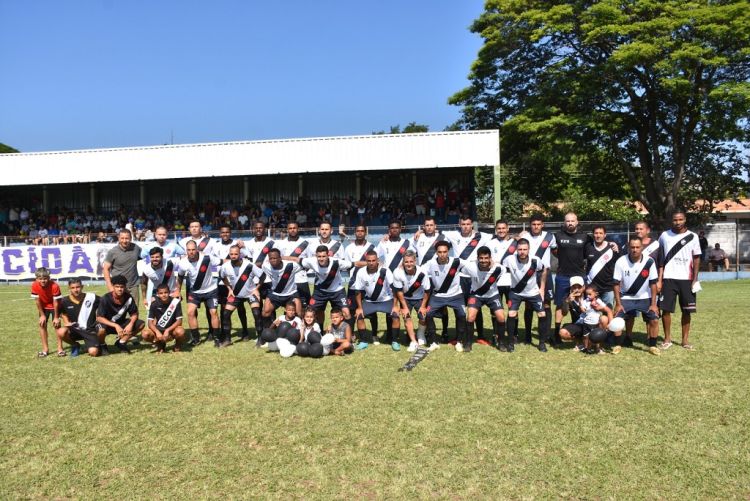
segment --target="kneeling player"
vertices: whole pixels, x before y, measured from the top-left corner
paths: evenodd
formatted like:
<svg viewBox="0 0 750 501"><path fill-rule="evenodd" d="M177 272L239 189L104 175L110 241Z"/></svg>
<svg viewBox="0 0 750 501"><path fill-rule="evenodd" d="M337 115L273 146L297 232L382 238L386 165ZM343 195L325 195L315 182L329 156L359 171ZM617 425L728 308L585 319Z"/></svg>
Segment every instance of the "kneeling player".
<svg viewBox="0 0 750 501"><path fill-rule="evenodd" d="M89 355L95 357L99 355L99 344L103 343L104 331L99 328L96 319L100 298L93 293L82 293L83 285L80 279L74 277L68 281L69 295L61 300L61 313L63 325L55 330L60 343L64 341L72 346L71 356L78 356L80 352L80 346L78 341L83 341Z"/></svg>
<svg viewBox="0 0 750 501"><path fill-rule="evenodd" d="M330 354L340 356L353 352L352 334L350 325L344 321L342 309L335 307L331 309L330 316L331 323L326 332L333 334L335 340L330 346Z"/></svg>
<svg viewBox="0 0 750 501"><path fill-rule="evenodd" d="M166 344L174 339L175 342L174 351L179 352L185 339L185 331L182 325L182 314L180 302L180 298L170 298L170 287L166 284L160 284L157 288L156 297L151 303L147 320L148 324L148 328L144 330L142 336L145 341L150 342L154 344L158 353L163 353L166 349Z"/></svg>
<svg viewBox="0 0 750 501"><path fill-rule="evenodd" d="M110 280L114 290L101 297L97 313L97 320L104 329L106 335L113 334L117 336L115 345L122 352L130 353L130 349L126 346L127 341L134 337L144 329L145 323L138 318L138 308L135 300L127 290L127 278L121 275L117 275Z"/></svg>

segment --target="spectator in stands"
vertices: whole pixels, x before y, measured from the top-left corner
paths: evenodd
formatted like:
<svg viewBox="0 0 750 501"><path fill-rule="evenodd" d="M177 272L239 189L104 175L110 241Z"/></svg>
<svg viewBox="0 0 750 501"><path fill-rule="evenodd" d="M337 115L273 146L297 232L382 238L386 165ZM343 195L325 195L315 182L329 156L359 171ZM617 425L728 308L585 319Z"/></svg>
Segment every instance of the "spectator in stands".
<svg viewBox="0 0 750 501"><path fill-rule="evenodd" d="M720 248L720 244L716 242L714 248L709 251L708 256L709 267L709 271L714 271L714 267L718 272L723 265L723 271L727 271L729 266L729 261L728 256L724 250Z"/></svg>

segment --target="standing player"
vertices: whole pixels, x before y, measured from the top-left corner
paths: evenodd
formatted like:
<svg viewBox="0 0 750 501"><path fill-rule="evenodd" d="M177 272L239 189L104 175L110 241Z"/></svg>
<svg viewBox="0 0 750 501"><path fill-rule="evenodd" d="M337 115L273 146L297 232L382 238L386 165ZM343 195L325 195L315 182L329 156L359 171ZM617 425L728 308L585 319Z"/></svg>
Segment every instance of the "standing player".
<svg viewBox="0 0 750 501"><path fill-rule="evenodd" d="M253 238L246 244L249 259L253 261L255 265L260 268L266 262L268 254L272 248L276 246L276 241L268 236L265 223L261 221L257 221L253 223ZM258 291L260 299L260 304L262 304L267 296L270 289L270 277L265 277L264 282L258 284ZM255 307L251 305L251 311L255 321L256 329L259 325L263 325L262 312L260 307Z"/></svg>
<svg viewBox="0 0 750 501"><path fill-rule="evenodd" d="M436 254L436 246L439 241L448 241L442 231L438 230L435 218L431 216L427 216L424 221L422 230L417 231L413 237L413 241L412 246L415 250L417 254L417 262L419 266L424 266L426 263L435 258ZM442 338L447 340L448 324L448 316L447 309L443 309L440 315L442 326ZM434 318L429 320L434 323Z"/></svg>
<svg viewBox="0 0 750 501"><path fill-rule="evenodd" d="M203 232L202 224L199 219L194 219L189 222L188 227L189 235L178 242L184 251L182 255L184 256L189 242L192 241L196 244L197 251L205 255L215 255L215 250L216 242ZM214 334L214 330L210 315L210 310L206 309L206 318L208 325L208 338L212 338ZM212 280L213 276L211 272Z"/></svg>
<svg viewBox="0 0 750 501"><path fill-rule="evenodd" d="M483 306L488 306L495 322L493 322L494 332L493 343L499 348L504 349L505 325L505 317L497 286L503 271L502 265L492 262L490 249L486 246L482 246L477 251L477 263L468 263L464 268L464 272L471 277L471 289L467 306L467 346L471 346L473 336L471 330L472 323Z"/></svg>
<svg viewBox="0 0 750 501"><path fill-rule="evenodd" d="M230 259L229 253L232 246L238 246L240 250L240 258L247 257L248 253L242 240L232 238L231 231L231 227L227 224L222 224L219 231L220 237L214 248L214 254L225 262ZM228 294L228 289L220 278L217 285L218 299L220 307L220 313L219 313L221 329L224 330L223 322L224 320ZM236 307L238 315L242 328L241 340L249 339L247 313L243 302L240 302Z"/></svg>
<svg viewBox="0 0 750 501"><path fill-rule="evenodd" d="M514 254L517 246L517 239L510 236L508 223L502 219L495 222L495 235L487 244L491 252L493 262L502 266L502 262L505 258ZM511 281L509 274L506 272L501 274L497 287L499 295L498 299L503 307L508 304ZM493 329L497 332L499 326L495 317L493 315ZM497 345L502 350L506 349L506 345Z"/></svg>
<svg viewBox="0 0 750 501"><path fill-rule="evenodd" d="M327 250L329 257L342 260L346 258L344 252L345 248L341 241L332 240L332 228L331 223L324 221L320 223L318 230L318 237L310 240L310 244L307 248L306 253L300 257L305 258L315 257L317 254L317 249L321 246L325 246Z"/></svg>
<svg viewBox="0 0 750 501"><path fill-rule="evenodd" d="M439 242L437 246L436 259L429 261L424 267L431 282L427 311L427 319L428 339L434 339L434 323L428 321L438 315L443 306L453 310L456 321L457 342L455 346L457 352L464 352L464 345L467 341L466 315L464 309L463 295L460 283L456 278L467 262L457 257L449 257L451 246L450 242Z"/></svg>
<svg viewBox="0 0 750 501"><path fill-rule="evenodd" d="M356 291L353 286L357 275L364 264L367 252L375 250L375 246L367 240L367 228L363 225L357 225L354 232L355 238L353 242L346 247L344 253L345 259L352 263L353 267L350 269L347 295L347 303L351 312L351 309L356 307ZM370 318L372 331L377 333L377 315L374 315ZM350 327L353 327L354 319L353 317L349 319Z"/></svg>
<svg viewBox="0 0 750 501"><path fill-rule="evenodd" d="M96 320L100 299L95 293L83 293L83 285L81 279L73 278L68 281L69 295L63 298L60 305L62 321L62 325L56 331L59 342L64 341L71 345L71 356L78 356L80 352L78 341L84 341L87 352L90 356L95 357L99 355L99 345L104 342L104 332L100 330L99 326Z"/></svg>
<svg viewBox="0 0 750 501"><path fill-rule="evenodd" d="M167 284L160 284L157 288L157 296L151 304L149 308L149 314L147 320L148 326L143 332L143 339L154 344L158 353L164 353L166 349L166 344L173 340L175 341L174 352L181 351L185 336L185 331L182 325L181 298L170 298L170 290Z"/></svg>
<svg viewBox="0 0 750 501"><path fill-rule="evenodd" d="M698 279L701 251L697 235L686 228L686 214L682 211L676 211L672 217L672 227L661 235L659 239L660 246L658 263L659 273L657 288L661 294L659 304L662 314L662 321L664 333L664 340L661 347L664 351L672 346L671 331L671 324L672 314L675 310L675 303L678 297L681 309L682 347L691 351L693 347L689 342L691 315L696 312L696 293L695 289Z"/></svg>
<svg viewBox="0 0 750 501"><path fill-rule="evenodd" d="M388 234L378 244L376 248L376 252L381 263L391 271L392 273L401 266L404 254L412 248L410 240L402 237L401 234L402 229L401 224L398 220L394 220L389 223ZM400 326L399 318L395 318L394 321L386 321L386 342L390 342L394 346L398 344L394 337L394 329L397 337Z"/></svg>
<svg viewBox="0 0 750 501"><path fill-rule="evenodd" d="M491 240L492 235L474 230L472 217L464 213L459 222L460 231L449 231L444 233L452 245L453 252L453 256L468 262L476 262L477 258L477 249ZM462 271L460 277L460 285L463 295L464 304L466 305L471 291L471 277ZM479 338L484 338L483 317L480 309L476 316L476 330Z"/></svg>
<svg viewBox="0 0 750 501"><path fill-rule="evenodd" d="M97 312L97 322L104 328L104 335L100 337L104 346L100 347L105 354L107 353L105 341L106 335L113 334L118 337L114 344L122 352L131 353L126 343L143 330L145 323L139 319L137 301L126 289L129 280L123 276L117 275L110 278L113 290L101 297Z"/></svg>
<svg viewBox="0 0 750 501"><path fill-rule="evenodd" d="M319 245L316 249L315 258L304 258L299 262L304 269L313 271L315 275L314 292L308 305L316 310L316 319L319 325L323 325L326 304L340 307L346 320L350 319L350 311L346 302L342 272L350 269L352 265L349 261L329 256L330 249L324 245ZM299 261L299 258L289 257L284 257L283 260Z"/></svg>
<svg viewBox="0 0 750 501"><path fill-rule="evenodd" d="M59 328L61 324L59 316L60 307L59 302L62 297L62 294L58 284L50 278L50 273L47 268L41 267L36 270L35 275L35 280L32 284L31 291L31 297L34 299L38 314L38 325L40 337L42 345L42 351L38 352L37 357L42 358L47 357L49 352L48 341L48 334L47 325L51 316L54 330ZM58 356L65 356L65 352L62 344L58 336L57 347L57 352Z"/></svg>
<svg viewBox="0 0 750 501"><path fill-rule="evenodd" d="M613 348L614 353L620 352L620 345L627 343L632 346L632 340L628 343L633 327L635 316L640 312L646 320L649 352L655 355L661 354L656 345L658 334L658 324L659 312L657 304L657 289L658 273L656 264L653 258L643 253L643 245L640 237L632 236L628 243L628 254L621 257L616 261L613 278L615 282L614 289L615 305L614 312L616 316L626 318L626 333L622 342Z"/></svg>
<svg viewBox="0 0 750 501"><path fill-rule="evenodd" d="M549 322L550 318L547 314L544 305L544 286L546 282L547 269L538 257L529 255L529 241L522 237L518 242L515 255L507 257L502 263L506 268L511 276L510 304L508 315L508 341L507 351L514 352L514 340L516 339L518 323L518 310L521 303L525 303L527 308L531 307L537 314L539 321L539 333L540 339L538 349L542 352L547 352L546 343L549 332ZM538 285L536 275L541 267L542 275Z"/></svg>
<svg viewBox="0 0 750 501"><path fill-rule="evenodd" d="M178 242L174 240L168 241L168 231L163 225L156 228L154 233L155 241L142 244L141 259L144 259L150 255L150 250L156 247L160 247L163 251L163 257L166 259L183 256L185 252Z"/></svg>
<svg viewBox="0 0 750 501"><path fill-rule="evenodd" d="M310 245L309 241L299 236L299 224L293 220L287 223L287 238L277 242L277 247L281 252L282 256L296 257L298 258L304 254ZM306 307L311 296L309 282L305 269L301 269L295 276L294 280L296 284L298 294L303 307Z"/></svg>
<svg viewBox="0 0 750 501"><path fill-rule="evenodd" d="M427 345L427 341L425 336L427 307L429 297L430 281L425 270L416 265L417 256L415 252L410 250L405 253L403 260L403 268L397 269L394 273L394 282L401 285L403 291L407 312L404 317L407 333L412 341L408 349L409 352L415 352L419 346ZM418 323L418 329L415 337L413 320L411 316L412 309L416 312ZM440 346L432 338L429 348L431 352Z"/></svg>
<svg viewBox="0 0 750 501"><path fill-rule="evenodd" d="M225 344L231 339L231 318L232 312L245 302L249 302L253 311L260 308L260 298L256 283L264 279L263 271L250 260L241 258L241 249L237 244L229 248L229 260L223 263L219 272L220 279L227 289L227 301L222 314L221 326ZM260 346L261 342L260 335L267 323L255 323L256 336L256 347ZM241 340L248 339L243 332Z"/></svg>
<svg viewBox="0 0 750 501"><path fill-rule="evenodd" d="M586 278L586 283L594 285L597 289L600 295L601 300L611 308L614 304L614 297L613 286L614 284L613 275L615 263L620 256L612 248L610 242L606 241L606 228L602 225L595 225L593 228L593 240L586 243L584 249L587 273Z"/></svg>
<svg viewBox="0 0 750 501"><path fill-rule="evenodd" d="M182 257L178 265L179 269L176 288L173 297L179 297L181 287L184 279L187 283L188 320L191 336L190 345L195 346L201 343L197 312L203 302L209 311L210 325L213 330L216 345L226 346L231 344L231 340L222 339L217 312L218 298L217 285L212 275L211 267L220 265L221 261L218 257L200 252L196 243L191 240L186 243L186 256Z"/></svg>
<svg viewBox="0 0 750 501"><path fill-rule="evenodd" d="M149 262L139 261L138 266L141 283L141 292L144 299L143 303L147 310L151 303L156 296L157 287L162 284L167 285L171 294L176 290L176 279L178 272L178 258L172 258L164 259L163 255L164 251L161 247L152 247L149 252Z"/></svg>
<svg viewBox="0 0 750 501"><path fill-rule="evenodd" d="M656 261L658 259L659 245L658 240L651 239L651 228L648 222L644 221L640 221L635 224L635 228L634 232L636 236L640 238L643 246L643 254L654 259Z"/></svg>
<svg viewBox="0 0 750 501"><path fill-rule="evenodd" d="M369 317L378 312L385 314L393 328L390 339L392 350L397 351L401 350L398 338L398 328L399 304L407 304L403 300L403 293L399 285L394 283L393 273L386 267L380 265L377 251L368 251L366 255L366 267L358 273L353 287L357 291L355 316L357 323L358 337L360 341L356 348L360 350L365 349L373 342L373 334L365 330L365 317Z"/></svg>
<svg viewBox="0 0 750 501"><path fill-rule="evenodd" d="M550 232L544 231L544 220L540 214L533 214L530 219L530 231L524 231L519 235L529 241L529 255L540 260L543 268L537 270L537 284L545 293L543 300L545 315L550 320L552 315L551 303L554 298L554 292L551 269L551 254L557 245L555 235ZM531 333L533 317L533 309L529 307L527 302L524 313L525 344L531 344ZM558 342L559 334L559 326L561 320L556 323L554 342ZM545 276L546 283L541 283L542 274L544 270L548 270Z"/></svg>

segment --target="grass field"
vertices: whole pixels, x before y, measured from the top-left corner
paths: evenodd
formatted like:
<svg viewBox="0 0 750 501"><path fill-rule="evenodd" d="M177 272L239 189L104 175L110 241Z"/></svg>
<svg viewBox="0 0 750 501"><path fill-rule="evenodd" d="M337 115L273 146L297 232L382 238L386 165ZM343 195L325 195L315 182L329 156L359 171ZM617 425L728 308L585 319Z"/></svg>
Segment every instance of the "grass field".
<svg viewBox="0 0 750 501"><path fill-rule="evenodd" d="M513 355L478 346L468 355L442 347L410 373L396 372L410 355L382 345L345 357L283 359L244 342L223 350L203 345L189 353L156 355L146 348L128 356L35 359L39 344L28 287L0 286L0 378L0 498L145 498L149 499L188 498L440 498L463 499L549 498L672 498L750 498L750 345L748 341L750 282L704 283L691 339L697 350L689 352L676 346L657 358L644 351L641 334L635 347L615 356L585 356L568 349L541 354L533 347L520 346Z"/></svg>

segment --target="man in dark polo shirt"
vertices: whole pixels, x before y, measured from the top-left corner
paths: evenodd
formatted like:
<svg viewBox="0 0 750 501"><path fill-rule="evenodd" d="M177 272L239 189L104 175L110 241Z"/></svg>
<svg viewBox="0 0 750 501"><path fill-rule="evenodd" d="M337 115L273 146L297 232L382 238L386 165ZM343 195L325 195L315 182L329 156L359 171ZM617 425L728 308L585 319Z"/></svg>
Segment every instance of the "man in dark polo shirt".
<svg viewBox="0 0 750 501"><path fill-rule="evenodd" d="M110 277L119 275L124 276L127 280L127 289L137 305L139 304L139 275L137 265L138 260L141 258L141 251L140 247L132 242L132 237L131 232L127 229L121 229L118 234L118 244L110 249L107 253L102 268L103 275L109 292L114 290Z"/></svg>

